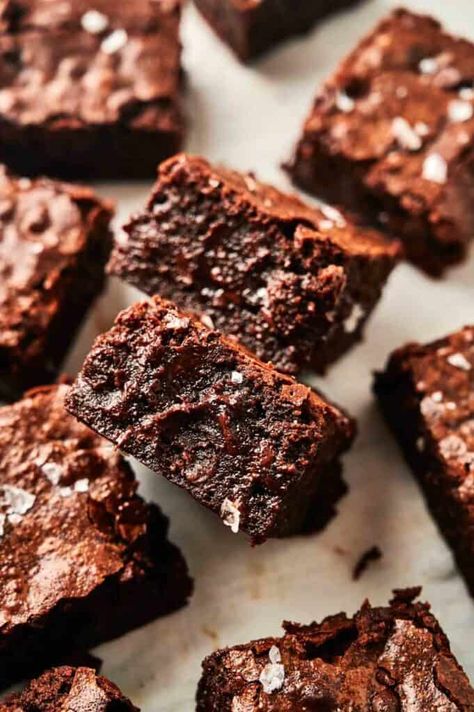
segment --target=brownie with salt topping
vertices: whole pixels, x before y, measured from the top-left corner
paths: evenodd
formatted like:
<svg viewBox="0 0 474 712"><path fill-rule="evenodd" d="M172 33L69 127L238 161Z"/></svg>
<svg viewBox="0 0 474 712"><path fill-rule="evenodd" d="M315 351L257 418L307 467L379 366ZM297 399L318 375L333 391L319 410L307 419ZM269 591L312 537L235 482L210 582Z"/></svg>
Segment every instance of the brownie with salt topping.
<svg viewBox="0 0 474 712"><path fill-rule="evenodd" d="M129 466L113 447L66 413L63 402L69 386L61 385L38 388L28 392L22 400L0 409L0 688L32 675L51 665L63 662L95 645L120 635L184 605L191 591L191 584L182 555L167 539L167 521L156 506L146 504L137 494L137 483Z"/></svg>
<svg viewBox="0 0 474 712"><path fill-rule="evenodd" d="M64 666L44 672L39 678L31 681L23 691L9 695L6 699L0 702L0 712L140 712L129 699L124 696L116 685L106 678L98 674L92 669L83 667L75 668L68 666Z"/></svg>
<svg viewBox="0 0 474 712"><path fill-rule="evenodd" d="M144 210L126 225L126 236L117 239L108 270L150 295L159 294L201 317L227 335L240 341L261 359L272 362L279 370L294 373L306 367L322 372L362 336L365 323L379 300L384 285L398 258L398 246L385 240L374 230L360 229L331 207L309 207L298 199L259 182L253 176L210 165L204 158L179 154L160 166L158 180Z"/></svg>
<svg viewBox="0 0 474 712"><path fill-rule="evenodd" d="M138 0L114 3L109 0L58 2L47 0L5 0L0 6L0 160L22 175L45 174L69 178L108 179L147 177L153 175L157 162L179 150L184 130L181 103L181 81L179 32L181 0Z"/></svg>
<svg viewBox="0 0 474 712"><path fill-rule="evenodd" d="M394 352L390 357L384 371L376 375L375 391L384 415L425 494L429 508L452 549L460 570L464 576L470 591L474 596L474 327L470 326L445 338L426 345L410 344Z"/></svg>
<svg viewBox="0 0 474 712"><path fill-rule="evenodd" d="M467 677L450 650L449 642L427 604L414 602L421 589L395 591L395 597L387 607L371 607L367 601L351 619L342 613L310 625L284 624L285 634L282 638L268 638L216 652L203 661L203 672L197 695L197 712L301 712L305 710L319 710L327 712L412 712L416 709L432 712L471 712L474 708L474 692Z"/></svg>
<svg viewBox="0 0 474 712"><path fill-rule="evenodd" d="M307 32L322 18L336 11L356 4L360 0L195 0L195 4L214 30L232 49L242 62L251 60L272 48L284 39Z"/></svg>
<svg viewBox="0 0 474 712"><path fill-rule="evenodd" d="M308 515L322 525L342 492L338 458L351 444L355 426L345 414L312 390L257 359L243 348L180 311L170 303L156 297L147 302L137 304L120 313L111 329L97 339L67 397L66 406L70 412L125 452L187 491L199 502L219 515L235 534L242 528L256 544L268 538L291 535L305 527Z"/></svg>
<svg viewBox="0 0 474 712"><path fill-rule="evenodd" d="M390 234L403 239L408 259L433 276L440 276L447 267L463 259L474 231L474 43L445 34L439 23L429 17L398 10L378 25L343 62L318 95L303 130L290 171L295 182L303 188L349 209L363 221L380 226Z"/></svg>
<svg viewBox="0 0 474 712"><path fill-rule="evenodd" d="M66 353L90 305L101 291L104 284L105 264L110 252L112 241L109 225L113 213L112 204L102 200L89 188L61 183L43 179L32 180L13 177L0 165L0 399L9 400L32 386L51 382L56 376Z"/></svg>

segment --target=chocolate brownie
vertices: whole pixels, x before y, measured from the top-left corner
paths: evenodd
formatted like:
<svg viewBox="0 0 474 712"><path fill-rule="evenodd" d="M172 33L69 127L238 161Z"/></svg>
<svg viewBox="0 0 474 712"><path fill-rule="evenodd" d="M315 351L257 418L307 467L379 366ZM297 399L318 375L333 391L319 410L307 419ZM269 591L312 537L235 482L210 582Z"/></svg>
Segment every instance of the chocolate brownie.
<svg viewBox="0 0 474 712"><path fill-rule="evenodd" d="M167 540L167 521L156 506L146 504L136 493L137 483L130 468L114 448L67 414L63 407L68 385L36 388L15 404L0 408L0 686L5 686L67 659L70 655L120 635L184 605L192 588L181 553Z"/></svg>
<svg viewBox="0 0 474 712"><path fill-rule="evenodd" d="M316 22L333 12L355 4L360 0L195 0L195 4L221 39L228 44L242 61L247 61L266 51L279 42L293 35L301 34L310 30Z"/></svg>
<svg viewBox="0 0 474 712"><path fill-rule="evenodd" d="M183 137L183 122L180 97L181 83L179 31L181 0L136 0L132 3L107 0L56 2L49 0L5 0L0 7L0 159L22 175L46 174L70 178L135 178L153 176L157 162L178 151Z"/></svg>
<svg viewBox="0 0 474 712"><path fill-rule="evenodd" d="M376 375L375 391L383 412L422 488L434 517L453 550L459 567L473 595L474 590L474 327L467 328L428 345L409 344L390 355L385 371Z"/></svg>
<svg viewBox="0 0 474 712"><path fill-rule="evenodd" d="M197 712L299 712L312 710L324 712L470 712L474 709L474 692L464 672L451 652L448 640L427 604L413 602L420 589L398 591L388 607L372 608L367 601L352 619L342 613L308 625L284 623L285 635L281 638L269 638L218 651L205 660L197 697Z"/></svg>
<svg viewBox="0 0 474 712"><path fill-rule="evenodd" d="M96 674L93 669L83 667L77 668L65 666L47 671L38 678L30 682L22 692L12 694L0 703L0 712L140 712L137 708L123 695L117 686L104 677Z"/></svg>
<svg viewBox="0 0 474 712"><path fill-rule="evenodd" d="M112 214L112 205L101 200L88 188L58 183L44 179L32 180L10 176L0 165L0 398L9 399L31 386L49 382L54 379L70 344L89 306L102 289L104 282L104 267L109 255L112 241L109 225Z"/></svg>
<svg viewBox="0 0 474 712"><path fill-rule="evenodd" d="M352 210L360 220L380 226L390 234L403 239L407 255L412 262L431 275L438 276L450 265L463 259L474 231L474 44L445 34L436 20L399 9L382 22L342 63L320 92L305 125L290 171L296 183L307 190Z"/></svg>
<svg viewBox="0 0 474 712"><path fill-rule="evenodd" d="M127 238L118 238L108 269L150 295L159 294L201 317L229 336L236 338L263 360L272 362L279 370L294 373L306 366L321 372L361 337L365 322L378 301L384 284L398 257L398 245L387 242L375 231L358 229L332 208L311 208L297 199L256 181L253 176L213 167L202 158L180 154L161 165L158 179L144 211L132 219L126 227Z"/></svg>
<svg viewBox="0 0 474 712"><path fill-rule="evenodd" d="M317 512L328 507L326 489L338 483L337 461L340 454L349 447L353 436L353 424L348 417L313 391L258 360L242 348L157 297L147 302L137 304L119 314L112 329L97 339L67 399L67 407L71 413L153 470L186 490L198 501L215 512L236 533L241 527L257 543L269 537L284 536L301 530L311 507Z"/></svg>

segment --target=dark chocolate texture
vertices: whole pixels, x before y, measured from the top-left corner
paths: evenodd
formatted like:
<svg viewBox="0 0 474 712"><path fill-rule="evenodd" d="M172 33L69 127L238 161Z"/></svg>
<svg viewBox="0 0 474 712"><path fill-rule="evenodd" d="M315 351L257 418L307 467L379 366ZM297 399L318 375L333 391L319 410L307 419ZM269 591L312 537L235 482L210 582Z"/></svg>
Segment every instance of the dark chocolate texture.
<svg viewBox="0 0 474 712"><path fill-rule="evenodd" d="M474 231L474 44L448 35L435 20L399 9L380 23L341 64L319 93L306 123L290 170L295 182L305 189L352 211L359 220L380 226L390 234L403 240L408 258L419 267L435 277L441 275L448 266L463 260Z"/></svg>
<svg viewBox="0 0 474 712"><path fill-rule="evenodd" d="M458 565L472 594L474 595L474 327L470 326L439 341L425 345L412 343L394 352L390 357L384 371L376 376L375 391L384 415L423 490L431 512L453 551Z"/></svg>
<svg viewBox="0 0 474 712"><path fill-rule="evenodd" d="M112 446L69 416L63 408L67 385L36 388L15 404L0 409L0 687L30 676L49 666L62 662L73 654L120 635L184 605L191 591L191 584L182 555L167 539L167 521L156 506L146 504L137 494L137 483L130 468Z"/></svg>
<svg viewBox="0 0 474 712"><path fill-rule="evenodd" d="M336 210L311 208L293 196L284 194L248 175L212 166L200 157L179 155L161 165L158 179L145 210L133 218L126 227L127 237L118 238L108 269L150 295L159 294L201 317L224 333L238 340L263 360L270 361L280 370L294 374L306 366L321 372L362 337L364 324L377 303L386 280L397 260L398 246L385 240L376 231L358 229Z"/></svg>
<svg viewBox="0 0 474 712"><path fill-rule="evenodd" d="M387 608L373 608L366 602L352 619L342 613L306 626L289 623L284 624L286 633L283 638L270 638L218 651L205 660L197 697L198 712L349 712L472 712L474 708L474 692L465 674L451 653L449 643L427 604L412 602L419 589L400 591Z"/></svg>
<svg viewBox="0 0 474 712"><path fill-rule="evenodd" d="M233 531L245 530L256 543L270 537L289 535L303 529L309 509L327 509L327 493L338 480L338 457L350 445L354 431L353 423L348 417L313 391L256 359L247 351L179 311L170 303L156 297L148 302L137 304L119 314L112 329L97 339L67 399L67 406L71 413L156 472L188 491L198 501L218 514Z"/></svg>
<svg viewBox="0 0 474 712"><path fill-rule="evenodd" d="M0 8L0 159L22 175L46 174L69 178L107 179L147 177L152 175L158 162L179 150L184 131L181 107L181 82L179 28L181 8L180 0L137 0L115 3L110 0L54 2L47 0L6 0Z"/></svg>
<svg viewBox="0 0 474 712"><path fill-rule="evenodd" d="M89 306L102 289L104 282L104 267L109 255L112 240L109 225L112 214L112 205L98 198L91 189L42 179L32 180L10 176L0 165L0 398L11 399L31 386L47 383L53 380Z"/></svg>

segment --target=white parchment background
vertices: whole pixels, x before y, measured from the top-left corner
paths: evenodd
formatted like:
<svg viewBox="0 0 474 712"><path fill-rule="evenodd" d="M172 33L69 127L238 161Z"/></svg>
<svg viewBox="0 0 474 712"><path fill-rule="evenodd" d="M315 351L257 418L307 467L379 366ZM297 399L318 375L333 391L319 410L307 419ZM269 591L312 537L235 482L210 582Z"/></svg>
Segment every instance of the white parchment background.
<svg viewBox="0 0 474 712"><path fill-rule="evenodd" d="M456 655L474 679L474 607L456 570L449 552L424 507L423 500L394 443L380 420L370 393L371 372L382 365L389 351L410 339L431 340L474 320L474 256L470 263L452 271L443 282L433 282L406 265L397 270L368 329L365 343L350 352L318 385L359 419L360 435L344 466L351 493L341 502L339 515L322 535L268 543L253 550L244 535L235 536L181 490L139 467L142 493L158 502L171 519L171 539L181 546L195 580L195 593L188 608L98 649L104 660L104 670L144 712L187 712L193 710L201 659L215 648L279 632L282 618L305 622L342 610L353 612L366 596L379 605L387 601L391 588L421 584L451 641ZM251 68L240 66L192 8L187 9L183 28L184 62L188 78L189 149L239 169L254 169L260 177L284 188L289 185L278 165L288 158L319 83L374 22L398 3L387 0L370 0L355 10L326 21L308 37L285 44ZM74 373L95 334L108 326L118 310L130 303L138 294L114 281L86 324L68 365ZM474 0L408 0L407 7L437 15L451 31L474 38ZM102 193L118 200L117 226L144 203L150 184L99 186ZM376 543L383 551L383 561L373 565L357 584L351 580L352 567L362 552Z"/></svg>

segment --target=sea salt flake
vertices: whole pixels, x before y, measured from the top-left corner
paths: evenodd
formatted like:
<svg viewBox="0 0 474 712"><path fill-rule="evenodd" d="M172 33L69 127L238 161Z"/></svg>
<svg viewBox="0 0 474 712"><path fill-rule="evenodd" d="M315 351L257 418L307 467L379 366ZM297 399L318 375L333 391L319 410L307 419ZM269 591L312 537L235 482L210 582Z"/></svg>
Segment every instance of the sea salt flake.
<svg viewBox="0 0 474 712"><path fill-rule="evenodd" d="M73 493L73 488L69 486L65 486L58 489L59 493L62 498L66 498L70 497Z"/></svg>
<svg viewBox="0 0 474 712"><path fill-rule="evenodd" d="M201 322L208 328L212 330L214 329L214 323L212 319L208 315L204 314L200 317Z"/></svg>
<svg viewBox="0 0 474 712"><path fill-rule="evenodd" d="M92 34L99 34L107 29L109 22L108 17L102 13L94 9L91 9L83 14L81 18L81 25L84 30Z"/></svg>
<svg viewBox="0 0 474 712"><path fill-rule="evenodd" d="M447 358L447 362L451 365L461 370L470 371L472 367L471 364L462 353L453 353Z"/></svg>
<svg viewBox="0 0 474 712"><path fill-rule="evenodd" d="M269 652L269 658L270 662L264 667L259 677L259 681L262 685L264 692L268 694L271 694L281 689L284 683L285 675L285 669L283 664L281 664L281 655L279 650L276 646L272 646Z"/></svg>
<svg viewBox="0 0 474 712"><path fill-rule="evenodd" d="M432 153L425 160L423 164L422 175L424 179L438 184L442 184L446 183L448 174L448 167L446 161L440 154Z"/></svg>
<svg viewBox="0 0 474 712"><path fill-rule="evenodd" d="M241 514L238 505L238 503L234 502L227 498L226 497L222 503L220 515L222 519L225 526L229 527L234 534L237 534L239 532L240 524L240 518Z"/></svg>
<svg viewBox="0 0 474 712"><path fill-rule="evenodd" d="M407 121L402 117L396 117L392 123L392 132L398 143L401 147L410 151L418 151L422 146L422 141L420 137Z"/></svg>
<svg viewBox="0 0 474 712"><path fill-rule="evenodd" d="M4 485L0 487L0 504L6 507L6 512L7 516L13 514L23 515L27 513L34 505L36 498L34 495L25 490L15 486L9 485Z"/></svg>
<svg viewBox="0 0 474 712"><path fill-rule="evenodd" d="M109 55L114 54L125 47L126 43L127 45L128 37L127 32L123 29L116 29L102 41L101 45L101 49L104 53Z"/></svg>
<svg viewBox="0 0 474 712"><path fill-rule="evenodd" d="M209 179L208 183L211 188L218 188L220 185L220 181L216 179L212 178L210 179Z"/></svg>
<svg viewBox="0 0 474 712"><path fill-rule="evenodd" d="M44 475L45 475L52 485L57 485L59 482L62 474L62 470L61 466L56 463L46 462L40 467Z"/></svg>
<svg viewBox="0 0 474 712"><path fill-rule="evenodd" d="M241 384L243 381L243 376L240 372L236 371L232 371L231 376L231 381L236 384Z"/></svg>
<svg viewBox="0 0 474 712"><path fill-rule="evenodd" d="M83 493L88 491L89 487L89 480L86 478L81 478L74 483L74 487L73 488L75 492Z"/></svg>
<svg viewBox="0 0 474 712"><path fill-rule="evenodd" d="M6 520L6 515L4 514L0 514L0 538L3 537L4 533L5 526Z"/></svg>
<svg viewBox="0 0 474 712"><path fill-rule="evenodd" d="M444 404L439 403L431 396L426 396L421 402L420 406L421 412L426 418L436 418L440 417L444 414L445 410Z"/></svg>
<svg viewBox="0 0 474 712"><path fill-rule="evenodd" d="M458 436L453 434L451 434L442 439L439 444L439 449L443 457L447 459L458 458L467 453L468 449L465 441Z"/></svg>
<svg viewBox="0 0 474 712"><path fill-rule="evenodd" d="M430 58L425 58L420 61L418 67L422 74L431 75L435 74L439 68L438 60L434 57Z"/></svg>
<svg viewBox="0 0 474 712"><path fill-rule="evenodd" d="M345 227L347 224L345 219L341 212L332 206L327 205L323 205L320 209L324 216L335 223L339 227Z"/></svg>
<svg viewBox="0 0 474 712"><path fill-rule="evenodd" d="M352 308L351 312L348 317L344 321L344 330L348 333L353 333L358 327L362 319L365 315L364 309L357 303L355 303Z"/></svg>
<svg viewBox="0 0 474 712"><path fill-rule="evenodd" d="M448 105L448 117L451 122L455 123L460 122L464 122L470 120L474 115L474 108L472 104L466 101L458 100L452 100Z"/></svg>
<svg viewBox="0 0 474 712"><path fill-rule="evenodd" d="M350 113L355 108L355 103L353 99L344 92L339 92L336 96L336 105L338 109L344 113Z"/></svg>
<svg viewBox="0 0 474 712"><path fill-rule="evenodd" d="M324 231L328 231L333 229L334 228L334 224L331 220L325 219L319 222L318 226L320 230Z"/></svg>
<svg viewBox="0 0 474 712"><path fill-rule="evenodd" d="M430 132L430 129L428 125L424 122L419 121L415 123L414 128L414 129L418 135L422 137L426 137Z"/></svg>
<svg viewBox="0 0 474 712"><path fill-rule="evenodd" d="M470 101L474 100L474 88L470 87L464 87L459 90L459 96L462 100L469 101Z"/></svg>

